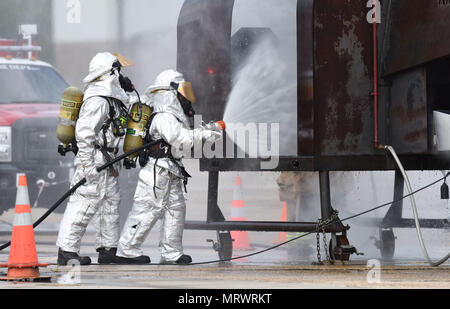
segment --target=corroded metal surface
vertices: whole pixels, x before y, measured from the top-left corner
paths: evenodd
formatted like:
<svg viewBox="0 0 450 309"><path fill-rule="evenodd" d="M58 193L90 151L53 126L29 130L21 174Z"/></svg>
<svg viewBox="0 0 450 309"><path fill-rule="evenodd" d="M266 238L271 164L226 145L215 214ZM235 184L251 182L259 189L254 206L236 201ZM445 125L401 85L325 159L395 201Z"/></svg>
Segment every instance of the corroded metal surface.
<svg viewBox="0 0 450 309"><path fill-rule="evenodd" d="M450 29L449 25L450 17L450 2L443 0L385 0L382 5L390 6L389 13L385 18L384 22L388 24L388 32L385 38L382 57L383 63L382 70L384 75L395 73L412 67L426 63L439 58L448 56L450 53Z"/></svg>
<svg viewBox="0 0 450 309"><path fill-rule="evenodd" d="M413 153L426 152L428 147L428 134L426 84L426 72L424 68L418 68L398 75L392 82L390 104L390 119L389 132L390 138L389 143L395 145L397 153Z"/></svg>
<svg viewBox="0 0 450 309"><path fill-rule="evenodd" d="M370 9L364 1L300 0L297 3L297 100L298 156L292 157L293 161L312 157L313 161L306 165L289 165L287 169L314 170L331 169L359 170L390 169L395 168L385 157L386 153L374 147L374 136L377 131L380 144L390 144L402 155L416 155L406 169L421 169L424 156L437 155L433 150L432 137L432 109L447 107L448 93L445 89L449 79L448 70L434 70L432 75L429 67L438 59L450 55L450 5L441 0L420 1L416 0L381 1L381 23L378 28L379 66L383 74L379 81L378 128L374 128L374 47L373 26L367 20ZM200 97L197 109L206 119L221 118L230 89L230 44L231 20L234 1L219 1L192 0L185 2L181 11L178 27L178 67L194 84ZM242 168L235 162L220 162L221 169L229 170ZM433 82L439 81L440 85L430 87L430 76ZM445 169L450 168L449 162L440 161ZM245 163L258 170L248 159ZM212 164L213 171L219 165ZM347 159L357 157L361 160Z"/></svg>
<svg viewBox="0 0 450 309"><path fill-rule="evenodd" d="M298 57L297 64L298 68L297 79L297 95L298 105L297 110L298 132L298 154L303 156L314 155L314 108L313 85L313 71L314 67L313 50L313 8L314 0L297 1L297 45Z"/></svg>
<svg viewBox="0 0 450 309"><path fill-rule="evenodd" d="M332 155L373 154L373 113L372 100L370 94L372 90L372 46L371 25L366 22L366 3L359 1L348 1L342 2L321 0L323 1L315 1L314 15L314 67L314 141L316 155Z"/></svg>

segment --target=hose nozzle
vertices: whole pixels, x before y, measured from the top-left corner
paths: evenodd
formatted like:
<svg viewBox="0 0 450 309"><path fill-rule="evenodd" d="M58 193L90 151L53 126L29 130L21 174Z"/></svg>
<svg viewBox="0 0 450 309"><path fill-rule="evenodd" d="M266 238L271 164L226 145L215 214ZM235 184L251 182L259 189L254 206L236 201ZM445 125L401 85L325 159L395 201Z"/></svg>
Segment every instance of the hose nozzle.
<svg viewBox="0 0 450 309"><path fill-rule="evenodd" d="M216 131L224 131L226 128L225 122L222 120L215 122L211 121L211 122L205 125L204 126L205 129Z"/></svg>
<svg viewBox="0 0 450 309"><path fill-rule="evenodd" d="M226 129L226 125L224 121L222 120L218 121L215 123L219 126L220 130L224 131Z"/></svg>

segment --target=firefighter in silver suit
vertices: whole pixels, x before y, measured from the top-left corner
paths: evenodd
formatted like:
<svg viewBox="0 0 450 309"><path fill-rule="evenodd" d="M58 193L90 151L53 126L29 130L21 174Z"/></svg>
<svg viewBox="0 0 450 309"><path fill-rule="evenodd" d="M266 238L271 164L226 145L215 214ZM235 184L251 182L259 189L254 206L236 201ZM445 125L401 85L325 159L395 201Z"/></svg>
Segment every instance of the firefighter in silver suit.
<svg viewBox="0 0 450 309"><path fill-rule="evenodd" d="M186 205L183 191L189 174L185 171L181 161L182 155L190 151L196 145L205 142L214 142L222 138L222 133L216 130L202 128L190 129L189 117L193 116L194 112L191 105L195 100L191 84L185 80L182 74L173 70L166 70L159 74L154 84L147 89L145 95L147 103L153 107L153 112L148 130L147 142L160 140L161 142L147 151L140 154L139 161L142 167L140 171L134 198L134 204L128 216L122 231L117 252L118 263L125 264L141 264L150 263L150 258L143 254L141 247L148 234L157 221L161 218L161 229L159 245L162 263L188 264L192 261L191 257L183 253L182 240L186 210Z"/></svg>
<svg viewBox="0 0 450 309"><path fill-rule="evenodd" d="M98 260L100 264L112 263L115 257L120 231L119 209L120 197L118 179L118 164L100 172L96 169L111 160L116 156L124 131L121 120L129 102L129 94L134 88L129 79L121 74L121 68L133 63L121 55L114 55L108 52L103 52L94 56L90 63L89 74L83 81L85 85L83 102L75 130L75 136L78 148L74 163L75 171L71 184L73 186L85 177L86 183L78 188L70 198L62 220L56 244L59 248L57 264L66 265L68 261L74 259L79 261L81 265L87 265L91 263L90 257L79 256L80 244L89 222L95 217L97 233L96 238L96 248L99 253Z"/></svg>

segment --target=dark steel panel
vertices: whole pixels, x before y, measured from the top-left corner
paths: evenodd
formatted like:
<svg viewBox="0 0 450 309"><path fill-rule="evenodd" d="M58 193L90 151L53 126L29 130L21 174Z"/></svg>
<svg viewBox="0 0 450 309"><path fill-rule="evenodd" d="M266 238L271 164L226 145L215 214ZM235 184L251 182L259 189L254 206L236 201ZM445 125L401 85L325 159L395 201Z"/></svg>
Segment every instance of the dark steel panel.
<svg viewBox="0 0 450 309"><path fill-rule="evenodd" d="M177 70L184 74L185 78L192 82L197 99L194 108L198 114L203 115L203 121L217 120L222 119L230 88L230 51L232 12L234 0L186 0L182 6L178 21L177 58Z"/></svg>
<svg viewBox="0 0 450 309"><path fill-rule="evenodd" d="M443 0L390 0L385 3L391 5L391 12L387 21L389 31L385 38L385 49L382 57L383 63L382 70L382 74L386 75L426 63L439 58L444 57L450 54L450 5L449 1Z"/></svg>
<svg viewBox="0 0 450 309"><path fill-rule="evenodd" d="M373 90L372 25L367 22L366 16L367 12L366 1L348 1L316 0L314 10L314 43L314 135L315 155L343 155L374 154L373 102L370 94Z"/></svg>
<svg viewBox="0 0 450 309"><path fill-rule="evenodd" d="M373 40L372 25L367 23L367 1L299 0L297 4L298 104L298 157L280 158L276 171L371 170L393 170L397 168L393 160L384 151L374 149L373 104ZM230 89L230 43L232 10L234 1L191 0L184 3L178 23L178 67L194 84L199 100L196 108L206 121L221 118ZM379 127L380 143L394 146L406 168L410 170L449 169L449 161L445 156L428 154L430 127L427 120L426 71L416 67L413 71L403 71L380 80ZM399 11L405 8L409 18L418 15L425 26L447 33L448 22L438 19L432 24L433 17L445 15L450 8L443 6L435 10L428 10L429 17L417 12L426 5L421 1L383 0L382 5L382 23L379 28L381 62L389 62L402 47L395 49L392 44L402 31L414 24L411 19L399 21ZM261 159L201 159L201 169L211 171L260 171ZM419 45L427 46L420 35L408 39ZM217 63L217 72L210 76L206 70ZM410 57L417 49L413 45L405 56Z"/></svg>
<svg viewBox="0 0 450 309"><path fill-rule="evenodd" d="M397 153L422 153L428 151L428 133L426 81L426 72L424 68L417 68L419 69L409 70L400 74L396 74L392 81L389 113L390 117L389 121L390 125L389 130L389 143L393 146Z"/></svg>
<svg viewBox="0 0 450 309"><path fill-rule="evenodd" d="M218 206L218 189L219 173L213 171L208 173L208 188L207 217L207 221L216 221L220 220L221 221L225 220Z"/></svg>
<svg viewBox="0 0 450 309"><path fill-rule="evenodd" d="M200 170L203 171L265 171L269 172L278 171L314 171L314 157L304 157L292 158L284 157L279 159L279 165L274 169L269 170L265 169L266 170L261 169L261 159L253 158L241 158L233 159L229 158L219 159L200 159Z"/></svg>
<svg viewBox="0 0 450 309"><path fill-rule="evenodd" d="M288 171L376 171L395 170L398 168L393 158L383 151L384 155L372 156L363 155L341 156L307 157L283 157L279 158L279 163L276 168L269 170L260 169L261 160L251 158L243 159L200 159L200 171L261 171L265 172ZM440 152L435 154L424 154L418 155L410 154L398 155L403 165L406 170L450 170L450 152Z"/></svg>
<svg viewBox="0 0 450 309"><path fill-rule="evenodd" d="M298 156L309 156L314 155L314 123L313 72L314 65L313 50L313 12L314 0L299 0L297 3L297 83L297 98L298 102L297 106L298 138Z"/></svg>

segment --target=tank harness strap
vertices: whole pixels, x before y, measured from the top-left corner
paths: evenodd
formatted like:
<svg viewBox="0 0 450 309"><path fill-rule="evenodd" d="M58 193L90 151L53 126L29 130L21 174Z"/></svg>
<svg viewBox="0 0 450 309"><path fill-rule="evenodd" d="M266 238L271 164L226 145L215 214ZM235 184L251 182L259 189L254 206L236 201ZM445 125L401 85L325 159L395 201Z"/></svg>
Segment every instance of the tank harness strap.
<svg viewBox="0 0 450 309"><path fill-rule="evenodd" d="M150 157L151 155L155 159L153 171L154 175L154 183L153 190L155 197L156 198L157 198L156 191L156 168L158 160L165 157L170 159L178 168L180 171L182 176L184 189L187 194L187 186L188 180L191 176L181 164L172 156L171 152L171 148L169 144L164 141L161 141L161 142L155 145L156 146L160 147L161 149L164 147L166 150L166 155L153 156L151 151L150 153ZM163 146L164 144L168 145L167 146Z"/></svg>
<svg viewBox="0 0 450 309"><path fill-rule="evenodd" d="M154 181L153 190L155 197L156 198L157 198L156 191L156 168L159 158L169 157L170 159L171 154L171 152L170 154L171 149L170 145L167 143L162 139L161 138L160 142L152 146L147 150L149 150L148 155L154 158L155 158L154 166L153 167ZM150 136L149 132L148 135ZM163 151L164 148L164 153Z"/></svg>
<svg viewBox="0 0 450 309"><path fill-rule="evenodd" d="M110 154L108 153L112 153L117 154L118 152L118 148L107 147L107 140L106 133L110 125L113 121L115 115L115 111L114 107L112 103L108 97L102 97L105 98L108 103L109 107L109 113L108 111L109 117L105 121L101 129L103 134L103 146L97 145L96 143L95 148L100 150L100 151L103 155L105 159L108 163L112 161L113 160ZM119 175L118 171L112 165L108 167L108 169L113 176L117 178Z"/></svg>
<svg viewBox="0 0 450 309"><path fill-rule="evenodd" d="M157 163L160 158L167 158L173 162L177 166L181 173L183 179L183 183L186 194L187 192L187 188L188 178L192 176L187 173L187 172L183 166L173 157L171 145L162 139L160 139L159 142L141 152L140 157L140 163L143 168L148 162L148 157L151 157L155 159L153 171L154 173L154 180L153 193L157 199L156 190L156 169ZM152 141L150 130L151 124L156 113L153 113L150 117L147 123L146 129L145 143L148 143Z"/></svg>
<svg viewBox="0 0 450 309"><path fill-rule="evenodd" d="M191 178L191 176L186 170L177 160L172 157L172 160L179 169L183 177L183 183L185 192L187 193L187 188L188 178Z"/></svg>
<svg viewBox="0 0 450 309"><path fill-rule="evenodd" d="M108 164L110 162L114 159L109 154L108 152L117 153L117 147L116 149L112 148L106 148L96 144L93 146L100 151L103 155ZM119 175L118 171L117 171L112 165L108 167L108 169L113 176L117 178ZM113 151L108 151L111 150Z"/></svg>
<svg viewBox="0 0 450 309"><path fill-rule="evenodd" d="M156 199L157 199L156 190L156 165L159 158L156 158L153 169L154 183L153 187L153 191L155 198Z"/></svg>

